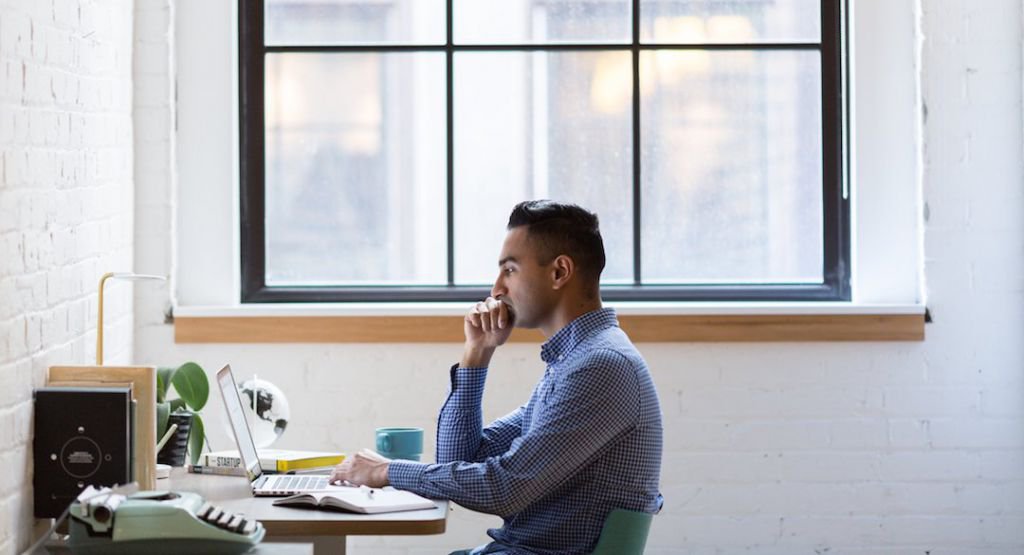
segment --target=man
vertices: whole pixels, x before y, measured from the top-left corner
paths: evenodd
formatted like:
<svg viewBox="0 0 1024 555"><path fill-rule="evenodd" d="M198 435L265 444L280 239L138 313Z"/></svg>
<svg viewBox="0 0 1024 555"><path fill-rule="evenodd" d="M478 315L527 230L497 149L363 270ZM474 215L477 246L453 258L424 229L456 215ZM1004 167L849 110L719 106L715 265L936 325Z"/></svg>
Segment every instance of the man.
<svg viewBox="0 0 1024 555"><path fill-rule="evenodd" d="M491 297L476 304L464 318L465 346L461 362L450 369L450 393L439 415L436 464L388 460L369 450L359 452L334 469L331 479L376 487L390 485L429 497L449 499L470 509L503 517L504 526L489 531L492 543L462 553L561 554L589 553L594 549L606 517L615 508L656 513L662 504L658 488L662 447L662 426L659 402L646 363L617 324L614 310L602 307L598 283L606 259L596 216L577 206L543 200L522 202L512 210ZM481 397L492 354L507 340L513 328L539 328L547 339L540 351L547 368L527 404L482 429Z"/></svg>

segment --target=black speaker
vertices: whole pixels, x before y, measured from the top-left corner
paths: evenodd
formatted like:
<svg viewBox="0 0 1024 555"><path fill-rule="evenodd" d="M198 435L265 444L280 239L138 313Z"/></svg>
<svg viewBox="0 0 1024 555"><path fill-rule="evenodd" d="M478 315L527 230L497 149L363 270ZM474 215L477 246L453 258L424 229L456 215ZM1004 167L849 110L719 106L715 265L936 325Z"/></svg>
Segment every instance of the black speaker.
<svg viewBox="0 0 1024 555"><path fill-rule="evenodd" d="M128 483L131 478L131 389L127 387L47 387L34 390L35 412L35 431L33 443L34 463L34 513L36 518L50 518L59 516L87 485L108 486Z"/></svg>

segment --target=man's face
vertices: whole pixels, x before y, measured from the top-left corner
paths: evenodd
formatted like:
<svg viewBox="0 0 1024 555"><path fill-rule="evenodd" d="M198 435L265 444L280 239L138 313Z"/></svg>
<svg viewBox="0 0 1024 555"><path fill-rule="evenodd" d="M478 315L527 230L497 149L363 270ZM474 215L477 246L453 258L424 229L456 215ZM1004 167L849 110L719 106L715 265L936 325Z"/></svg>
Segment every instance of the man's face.
<svg viewBox="0 0 1024 555"><path fill-rule="evenodd" d="M541 266L536 248L529 238L526 225L511 229L507 234L499 259L499 273L491 292L492 296L506 303L514 315L514 326L522 328L535 328L540 326L550 315L557 301L557 291L552 288L553 276L553 269L550 264Z"/></svg>

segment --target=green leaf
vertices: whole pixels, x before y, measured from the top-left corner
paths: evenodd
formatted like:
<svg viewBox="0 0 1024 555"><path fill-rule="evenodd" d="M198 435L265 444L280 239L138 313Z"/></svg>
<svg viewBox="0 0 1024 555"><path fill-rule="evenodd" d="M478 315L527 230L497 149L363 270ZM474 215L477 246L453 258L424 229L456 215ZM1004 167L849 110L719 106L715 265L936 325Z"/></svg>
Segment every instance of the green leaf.
<svg viewBox="0 0 1024 555"><path fill-rule="evenodd" d="M176 369L167 367L161 367L157 369L157 387L156 398L157 402L162 402L166 400L167 390Z"/></svg>
<svg viewBox="0 0 1024 555"><path fill-rule="evenodd" d="M205 371L197 364L193 362L185 362L173 374L171 381L177 393L194 412L202 409L208 401L209 393L209 383Z"/></svg>
<svg viewBox="0 0 1024 555"><path fill-rule="evenodd" d="M188 450L190 454L191 464L196 465L199 461L204 442L205 435L203 422L199 414L193 414L192 425L189 440L189 445Z"/></svg>
<svg viewBox="0 0 1024 555"><path fill-rule="evenodd" d="M171 413L185 410L185 401L179 398L178 399L174 399L166 403L169 405Z"/></svg>
<svg viewBox="0 0 1024 555"><path fill-rule="evenodd" d="M159 441L167 431L169 415L171 411L170 404L166 402L161 402L157 404L157 441Z"/></svg>

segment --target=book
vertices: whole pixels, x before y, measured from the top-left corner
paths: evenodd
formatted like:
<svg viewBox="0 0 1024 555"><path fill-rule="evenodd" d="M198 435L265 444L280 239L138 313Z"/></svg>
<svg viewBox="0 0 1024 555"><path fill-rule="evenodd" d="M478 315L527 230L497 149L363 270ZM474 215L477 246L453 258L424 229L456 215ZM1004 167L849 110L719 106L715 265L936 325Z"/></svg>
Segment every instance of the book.
<svg viewBox="0 0 1024 555"><path fill-rule="evenodd" d="M379 489L362 487L351 487L335 488L330 491L309 492L275 500L273 506L293 506L326 509L338 509L358 513L371 514L435 508L434 502L409 491L399 490L389 487Z"/></svg>
<svg viewBox="0 0 1024 555"><path fill-rule="evenodd" d="M284 473L285 472L322 467L332 467L342 462L345 457L344 453L286 450L276 449L257 449L261 468L265 471ZM201 459L204 467L242 468L242 462L237 450L227 450L205 453Z"/></svg>
<svg viewBox="0 0 1024 555"><path fill-rule="evenodd" d="M229 476L246 476L246 471L240 467L215 467L196 465L188 465L188 472L199 474L224 475Z"/></svg>
<svg viewBox="0 0 1024 555"><path fill-rule="evenodd" d="M287 474L300 475L318 475L331 474L335 466L330 466L304 468L288 471Z"/></svg>

